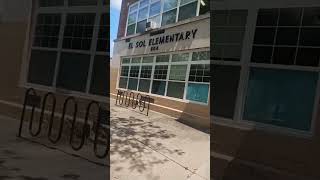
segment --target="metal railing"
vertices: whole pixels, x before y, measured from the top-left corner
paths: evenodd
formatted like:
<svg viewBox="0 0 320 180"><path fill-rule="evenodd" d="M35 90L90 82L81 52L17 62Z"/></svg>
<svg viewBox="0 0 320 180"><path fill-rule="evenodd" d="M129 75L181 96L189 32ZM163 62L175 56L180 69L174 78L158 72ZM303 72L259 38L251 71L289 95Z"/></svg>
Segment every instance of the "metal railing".
<svg viewBox="0 0 320 180"><path fill-rule="evenodd" d="M147 117L149 114L150 104L154 102L154 100L148 95L143 96L143 95L139 93L135 96L135 94L134 92L124 91L118 90L117 96L116 99L116 105L128 107L131 105L132 108L135 109L138 107L140 112L145 114Z"/></svg>
<svg viewBox="0 0 320 180"><path fill-rule="evenodd" d="M76 145L75 146L74 141L76 130L76 124L78 112L78 103L74 97L70 96L66 98L63 105L63 109L59 125L59 129L57 137L52 137L53 125L55 117L56 105L57 100L55 95L51 91L45 94L41 106L41 96L38 96L36 92L32 87L26 91L24 99L23 109L22 110L19 128L18 137L22 137L23 124L26 118L26 112L27 106L31 107L31 113L29 121L29 132L32 137L39 136L42 130L43 123L44 119L44 114L48 105L47 101L50 97L52 101L52 106L49 110L50 114L48 130L47 138L51 143L56 144L60 141L63 133L65 123L65 119L66 113L70 105L73 105L72 125L70 130L69 143L73 150L78 151L84 146L86 138L86 130L88 126L89 116L91 110L94 104L99 110L96 121L95 133L93 146L93 150L96 157L101 159L106 158L110 150L110 121L107 121L108 117L104 117L106 120L106 144L105 142L106 148L103 154L99 154L98 150L98 146L101 141L99 141L99 133L102 126L102 114L108 114L107 110L102 108L100 103L96 101L92 101L87 105L84 122L83 124L80 144ZM35 132L33 131L34 117L34 112L36 107L41 108L39 123L37 128Z"/></svg>

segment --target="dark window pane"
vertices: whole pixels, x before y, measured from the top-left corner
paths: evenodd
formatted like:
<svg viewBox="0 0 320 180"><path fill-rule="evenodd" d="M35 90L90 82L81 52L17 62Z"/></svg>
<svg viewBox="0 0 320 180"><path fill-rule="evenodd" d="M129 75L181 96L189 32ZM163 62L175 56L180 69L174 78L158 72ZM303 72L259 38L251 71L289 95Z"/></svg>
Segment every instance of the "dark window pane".
<svg viewBox="0 0 320 180"><path fill-rule="evenodd" d="M108 52L109 50L109 45L110 41L106 40L98 40L97 43L97 51L101 51ZM88 42L86 45L87 46L89 46Z"/></svg>
<svg viewBox="0 0 320 180"><path fill-rule="evenodd" d="M119 88L121 88L126 89L127 87L128 78L120 77L119 82Z"/></svg>
<svg viewBox="0 0 320 180"><path fill-rule="evenodd" d="M320 49L316 48L299 48L297 56L296 63L297 65L310 66L319 66L320 54Z"/></svg>
<svg viewBox="0 0 320 180"><path fill-rule="evenodd" d="M305 26L320 26L320 8L318 7L314 7L310 8L304 8L303 22L302 25Z"/></svg>
<svg viewBox="0 0 320 180"><path fill-rule="evenodd" d="M120 76L128 76L129 72L129 66L122 66L121 68L121 72Z"/></svg>
<svg viewBox="0 0 320 180"><path fill-rule="evenodd" d="M167 75L168 66L166 65L157 65L156 67L155 65L154 78L155 79L166 79Z"/></svg>
<svg viewBox="0 0 320 180"><path fill-rule="evenodd" d="M277 47L274 49L273 62L275 64L279 64L290 65L294 64L294 60L296 51L296 48L286 47Z"/></svg>
<svg viewBox="0 0 320 180"><path fill-rule="evenodd" d="M223 27L225 28L212 28L211 30L212 32L210 33L214 34L213 38L213 42L216 43L234 43L242 44L243 39L245 30L244 28L227 28Z"/></svg>
<svg viewBox="0 0 320 180"><path fill-rule="evenodd" d="M90 93L99 95L108 96L109 94L109 81L110 77L109 66L110 57L97 55L95 58L94 62L93 67L91 82Z"/></svg>
<svg viewBox="0 0 320 180"><path fill-rule="evenodd" d="M247 16L247 10L232 10L230 11L229 12L229 25L232 26L246 26Z"/></svg>
<svg viewBox="0 0 320 180"><path fill-rule="evenodd" d="M137 25L136 33L141 33L145 32L146 28L146 26L147 20L143 20L145 21L138 22Z"/></svg>
<svg viewBox="0 0 320 180"><path fill-rule="evenodd" d="M178 20L179 21L186 19L191 18L195 16L196 16L197 8L198 1L197 3L197 1L192 3L191 3L180 7L179 11L179 15Z"/></svg>
<svg viewBox="0 0 320 180"><path fill-rule="evenodd" d="M141 79L139 83L139 91L144 92L150 93L149 92L150 86L150 82L152 81L148 80Z"/></svg>
<svg viewBox="0 0 320 180"><path fill-rule="evenodd" d="M31 54L31 58L30 60L29 67L28 82L42 85L51 86L53 81L55 69L57 54L56 52L48 51L33 50Z"/></svg>
<svg viewBox="0 0 320 180"><path fill-rule="evenodd" d="M300 130L309 131L311 127L311 122L313 113L316 88L318 77L318 72L295 71L287 70L279 70L255 68L251 69L245 106L244 119L251 121Z"/></svg>
<svg viewBox="0 0 320 180"><path fill-rule="evenodd" d="M242 46L238 45L226 45L228 46L223 46L223 60L226 61L240 61L241 56Z"/></svg>
<svg viewBox="0 0 320 180"><path fill-rule="evenodd" d="M34 37L33 46L42 47L56 48L58 44L59 35L61 19L61 15L57 14L39 14L37 17L37 23L35 29Z"/></svg>
<svg viewBox="0 0 320 180"><path fill-rule="evenodd" d="M299 34L299 28L278 28L276 42L277 45L297 45L297 42Z"/></svg>
<svg viewBox="0 0 320 180"><path fill-rule="evenodd" d="M138 79L133 78L129 78L128 89L133 90L137 90L138 80Z"/></svg>
<svg viewBox="0 0 320 180"><path fill-rule="evenodd" d="M210 21L212 25L211 25L212 27L217 26L227 26L228 24L228 11L224 10L214 10L216 11L211 11L211 17L214 17L214 21Z"/></svg>
<svg viewBox="0 0 320 180"><path fill-rule="evenodd" d="M166 83L165 81L154 81L153 80L152 91L153 94L164 95L165 91Z"/></svg>
<svg viewBox="0 0 320 180"><path fill-rule="evenodd" d="M307 46L320 46L320 28L302 28L301 31L300 41L300 45Z"/></svg>
<svg viewBox="0 0 320 180"><path fill-rule="evenodd" d="M300 8L282 8L284 9L280 9L280 13L279 26L299 26L301 22L301 15L302 9Z"/></svg>
<svg viewBox="0 0 320 180"><path fill-rule="evenodd" d="M39 0L39 7L43 7L58 6L63 6L64 4L64 0Z"/></svg>
<svg viewBox="0 0 320 180"><path fill-rule="evenodd" d="M271 63L272 49L274 48L270 47L261 47L253 46L251 60L251 62L262 63Z"/></svg>
<svg viewBox="0 0 320 180"><path fill-rule="evenodd" d="M167 96L172 97L183 99L185 84L186 83L172 82L168 82Z"/></svg>
<svg viewBox="0 0 320 180"><path fill-rule="evenodd" d="M210 1L208 0L202 0L203 3L200 3L200 12L199 13L200 15L210 12Z"/></svg>
<svg viewBox="0 0 320 180"><path fill-rule="evenodd" d="M212 47L213 47L211 51L211 56L212 56L214 60L222 60L223 58L223 54L224 46L214 44Z"/></svg>
<svg viewBox="0 0 320 180"><path fill-rule="evenodd" d="M97 5L97 0L68 0L69 4L68 2L69 6L84 6L93 5Z"/></svg>
<svg viewBox="0 0 320 180"><path fill-rule="evenodd" d="M210 72L210 65L208 64L192 64L190 68L189 79L189 81L200 82L209 82Z"/></svg>
<svg viewBox="0 0 320 180"><path fill-rule="evenodd" d="M130 77L139 77L140 66L131 66L130 71Z"/></svg>
<svg viewBox="0 0 320 180"><path fill-rule="evenodd" d="M211 89L213 90L211 97L211 104L210 108L213 115L228 118L233 118L234 114L235 105L237 96L238 86L240 75L240 67L232 66L213 65L212 70L213 68L212 73L211 77L212 77Z"/></svg>
<svg viewBox="0 0 320 180"><path fill-rule="evenodd" d="M276 26L277 24L279 14L279 10L277 9L262 9L258 11L257 26Z"/></svg>
<svg viewBox="0 0 320 180"><path fill-rule="evenodd" d="M127 27L127 36L130 35L134 34L135 32L136 24L134 24Z"/></svg>
<svg viewBox="0 0 320 180"><path fill-rule="evenodd" d="M57 83L57 87L70 90L79 91L85 92L86 88L88 72L88 70L90 59L90 55L79 54L73 53L62 53L59 67L59 71Z"/></svg>
<svg viewBox="0 0 320 180"><path fill-rule="evenodd" d="M152 66L142 66L141 69L140 78L151 78L152 70Z"/></svg>
<svg viewBox="0 0 320 180"><path fill-rule="evenodd" d="M79 13L75 14L68 14L67 17L67 23L65 27L65 28L69 30L64 33L63 48L68 49L69 49L90 50L92 34L93 34L93 30L95 17L95 14L91 13Z"/></svg>
<svg viewBox="0 0 320 180"><path fill-rule="evenodd" d="M177 9L176 9L163 13L162 18L162 26L169 24L175 23L176 21L176 19Z"/></svg>
<svg viewBox="0 0 320 180"><path fill-rule="evenodd" d="M274 43L275 30L277 29L274 28L256 28L254 42L254 44L259 44L270 45Z"/></svg>

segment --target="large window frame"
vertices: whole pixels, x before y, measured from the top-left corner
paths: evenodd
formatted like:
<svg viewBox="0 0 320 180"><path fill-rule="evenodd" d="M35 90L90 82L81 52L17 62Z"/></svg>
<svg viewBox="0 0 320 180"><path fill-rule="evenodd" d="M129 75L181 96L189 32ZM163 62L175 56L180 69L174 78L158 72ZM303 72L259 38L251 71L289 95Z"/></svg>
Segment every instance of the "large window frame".
<svg viewBox="0 0 320 180"><path fill-rule="evenodd" d="M144 21L150 22L150 20L159 16L159 26L155 27L158 28L179 22L179 12L181 8L189 5L193 3L197 3L196 12L195 16L199 16L200 14L201 0L191 0L185 4L181 4L181 0L177 0L177 6L170 9L165 10L164 7L165 0L146 0L148 1L148 5L144 5L140 7L140 1L144 0L140 0L128 6L128 14L126 23L125 36L128 36L140 33L142 33L137 31L138 27L138 23ZM164 14L173 10L176 9L176 18L174 22L169 24L163 25L162 24L163 18L163 14ZM160 12L150 16L150 9L151 5L156 3L160 3ZM148 12L146 18L140 20L138 19L139 15L139 11L144 8L148 8ZM129 23L129 16L135 13L136 13L136 15L135 22ZM130 34L128 34L128 27L134 25L135 25L134 32ZM138 8L131 11L132 7L136 7Z"/></svg>
<svg viewBox="0 0 320 180"><path fill-rule="evenodd" d="M106 4L104 0L97 0L97 5L77 5L73 6L69 5L68 0L63 0L63 5L53 6L40 6L39 0L32 3L34 8L30 17L29 26L29 36L28 47L25 52L26 56L26 62L22 65L23 69L22 76L20 83L23 87L31 87L36 89L74 95L74 96L83 98L88 99L96 99L100 101L102 99L106 99L108 95L94 94L92 89L94 72L93 72L96 59L102 56L106 57L107 64L109 64L110 58L110 54L108 51L109 41L106 47L108 47L103 51L97 49L98 45L98 41L105 40L110 37L101 37L100 33L100 29L105 28L110 24L107 22L103 23L101 18L106 15L108 16L109 12ZM61 55L64 53L72 53L90 56L89 62L88 73L86 78L85 87L85 91L80 91L57 87L57 83L58 79L61 59ZM63 43L65 36L65 30L67 18L67 14L83 14L86 13L95 14L92 34L91 38L90 49L86 50L76 49L69 49L63 48ZM35 83L28 82L29 68L30 63L31 59L31 55L33 50L44 51L51 51L57 53L56 62L54 69L53 81L51 85L43 85ZM37 16L43 14L59 14L61 18L60 28L59 30L57 47L42 47L34 45L34 39L36 34Z"/></svg>
<svg viewBox="0 0 320 180"><path fill-rule="evenodd" d="M240 61L225 61L214 59L215 54L212 55L211 60L212 65L235 66L240 67L240 74L237 92L237 97L235 103L234 109L234 113L232 118L228 118L220 116L211 115L212 117L213 123L220 124L226 126L234 127L242 129L249 129L256 128L272 132L283 133L287 135L302 137L310 137L314 135L315 129L315 124L319 107L318 103L320 99L320 66L314 67L310 66L294 65L296 64L290 65L261 63L251 62L252 51L254 46L254 39L257 21L259 9L242 9L247 11L248 13L245 32L241 50L241 56ZM245 106L249 83L250 74L250 70L255 68L267 69L274 70L288 70L310 72L314 72L318 73L318 79L316 85L316 92L314 100L312 114L311 125L309 130L302 130L281 126L248 120L244 118ZM224 9L217 9L224 11L229 11Z"/></svg>
<svg viewBox="0 0 320 180"><path fill-rule="evenodd" d="M164 98L173 100L187 103L191 103L203 105L209 105L210 97L210 82L203 82L189 81L190 69L191 65L206 65L210 66L210 58L204 60L192 61L192 54L199 52L209 52L209 49L205 48L206 49L199 49L184 51L180 51L167 53L155 54L142 55L128 56L121 56L120 69L118 75L117 89L126 90L143 94L146 94L151 96ZM119 87L119 83L121 78L130 78L130 72L128 76L121 76L122 67L129 67L129 73L132 66L140 66L138 81L137 90L132 90L128 89L129 79L127 82L126 88ZM207 102L205 103L197 101L192 100L188 100L187 97L188 85L191 84L201 84L208 85L208 89ZM183 98L168 97L168 84L171 82L185 83L184 87ZM185 80L171 80L170 77L171 66L187 66L187 71L185 75ZM165 90L164 95L160 95L152 93L153 81L160 81L165 82ZM168 66L165 78L155 78L155 66ZM152 72L150 78L141 78L141 72L142 66L152 66ZM143 92L139 91L139 84L141 79L144 80L150 80L149 92ZM185 52L189 54L187 61L182 61L172 62L172 56L175 54L185 54ZM143 60L143 57L152 57L152 62L144 63L143 62L139 64L131 63L133 58L136 58L140 56ZM168 62L156 62L156 57L159 56L166 56L166 55L170 56ZM123 64L123 59L125 61Z"/></svg>

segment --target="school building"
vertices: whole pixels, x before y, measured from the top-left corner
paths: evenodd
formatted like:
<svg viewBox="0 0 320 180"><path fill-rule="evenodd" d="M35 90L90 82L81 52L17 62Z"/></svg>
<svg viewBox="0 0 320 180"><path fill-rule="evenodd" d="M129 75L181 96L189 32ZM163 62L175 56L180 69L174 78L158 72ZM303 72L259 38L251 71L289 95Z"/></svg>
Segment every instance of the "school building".
<svg viewBox="0 0 320 180"><path fill-rule="evenodd" d="M75 97L78 102L79 119L84 116L80 115L85 112L85 107L90 101L95 100L108 105L109 83L109 64L110 60L109 53L109 6L105 0L29 0L25 1L15 0L0 0L0 80L1 84L0 93L0 114L20 119L20 116L23 103L25 90L28 88L34 88L40 96L48 92L52 92L56 95L57 101L57 118L61 115L61 111L65 98L71 96ZM47 108L52 105L51 99L49 99ZM40 111L37 107L36 116L38 117Z"/></svg>
<svg viewBox="0 0 320 180"><path fill-rule="evenodd" d="M320 179L320 174L317 163L320 159L319 152L320 148L319 139L320 126L319 121L319 105L320 83L319 79L320 41L320 2L316 0L253 0L224 0L220 1L213 1L213 10L211 14L214 19L211 24L213 75L212 83L214 88L211 106L212 117L211 146L212 157L211 161L212 175L216 179L250 179L254 180L271 179L291 180Z"/></svg>
<svg viewBox="0 0 320 180"><path fill-rule="evenodd" d="M123 0L122 5L117 39L114 42L114 51L111 63L111 83L110 85L111 97L115 97L118 90L134 92L136 94L149 95L154 101L150 107L153 110L178 118L183 122L197 128L203 128L208 130L210 126L210 65L210 12L209 0Z"/></svg>

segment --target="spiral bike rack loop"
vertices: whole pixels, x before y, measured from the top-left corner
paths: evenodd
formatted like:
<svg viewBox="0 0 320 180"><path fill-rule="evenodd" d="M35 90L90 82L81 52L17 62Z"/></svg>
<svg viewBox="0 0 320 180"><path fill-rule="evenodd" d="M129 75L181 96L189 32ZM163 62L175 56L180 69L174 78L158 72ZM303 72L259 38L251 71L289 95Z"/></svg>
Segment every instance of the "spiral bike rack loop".
<svg viewBox="0 0 320 180"><path fill-rule="evenodd" d="M36 91L32 88L30 88L28 89L27 90L25 94L23 107L21 115L19 129L18 133L18 137L21 137L23 123L25 116L26 107L30 100L29 97L31 92L33 96L37 96L37 95ZM33 103L32 105L31 115L30 119L33 119L34 115L34 111L36 106Z"/></svg>
<svg viewBox="0 0 320 180"><path fill-rule="evenodd" d="M85 135L86 128L88 124L88 121L90 112L92 105L96 104L99 108L100 107L99 103L95 101L91 101L87 107L86 111L85 120L83 125L81 137L81 141L79 145L77 146L73 145L74 132L75 128L76 118L73 119L72 126L70 133L70 138L69 142L72 148L76 151L80 150L83 146L85 142L86 134Z"/></svg>
<svg viewBox="0 0 320 180"><path fill-rule="evenodd" d="M98 151L99 135L99 131L101 127L102 123L101 121L102 119L102 114L103 113L99 112L99 114L97 118L97 124L95 132L94 145L94 152L96 157L101 158L105 158L108 154L110 150L110 145L109 147L110 141L110 120L109 122L108 120L106 125L108 126L106 129L107 133L106 131L107 139L107 144L106 142L107 146L105 152L103 154L99 154ZM103 110L100 108L99 108L99 111Z"/></svg>
<svg viewBox="0 0 320 180"><path fill-rule="evenodd" d="M53 102L51 110L50 121L53 121L55 112L56 104L56 98L54 94L50 92L48 92L44 97L43 101L42 106L40 117L38 128L36 132L35 133L32 131L33 119L30 119L29 126L29 131L30 135L34 137L39 135L41 133L43 121L44 119L44 113L46 108L47 102L48 97L51 97Z"/></svg>

